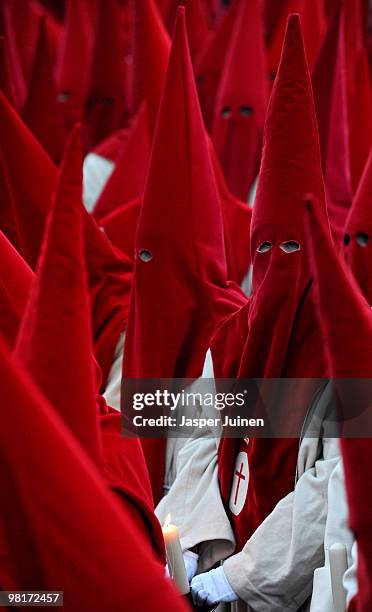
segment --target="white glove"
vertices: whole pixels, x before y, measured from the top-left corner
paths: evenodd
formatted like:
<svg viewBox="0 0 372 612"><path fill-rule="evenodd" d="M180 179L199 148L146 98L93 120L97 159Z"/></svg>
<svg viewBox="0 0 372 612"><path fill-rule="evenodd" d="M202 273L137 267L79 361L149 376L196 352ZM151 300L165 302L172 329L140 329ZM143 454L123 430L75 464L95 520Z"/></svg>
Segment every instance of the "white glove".
<svg viewBox="0 0 372 612"><path fill-rule="evenodd" d="M194 577L191 583L191 591L194 603L195 604L201 606L206 604L210 606L220 602L230 602L238 600L238 597L232 589L226 577L222 566L218 567L218 568Z"/></svg>
<svg viewBox="0 0 372 612"><path fill-rule="evenodd" d="M199 555L191 551L187 550L183 553L183 557L187 576L189 583L195 575L197 570ZM165 567L165 574L166 578L170 578L168 563Z"/></svg>
<svg viewBox="0 0 372 612"><path fill-rule="evenodd" d="M188 581L190 582L194 577L196 573L198 564L199 555L191 551L187 550L183 553L183 556L184 560Z"/></svg>

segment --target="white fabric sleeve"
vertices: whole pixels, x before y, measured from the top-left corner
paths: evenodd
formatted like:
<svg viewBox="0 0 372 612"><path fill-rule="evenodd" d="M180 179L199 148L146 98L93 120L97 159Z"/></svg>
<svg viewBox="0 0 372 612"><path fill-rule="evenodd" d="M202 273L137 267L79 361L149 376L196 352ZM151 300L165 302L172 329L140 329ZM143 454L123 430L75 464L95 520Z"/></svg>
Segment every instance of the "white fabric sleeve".
<svg viewBox="0 0 372 612"><path fill-rule="evenodd" d="M311 594L314 569L323 564L324 556L323 548L325 527L327 515L327 492L329 479L339 459L339 448L338 441L334 439L324 439L322 456L299 477L294 490L278 503L272 512L250 538L241 552L229 558L224 564L225 574L234 591L257 612L268 612L297 611Z"/></svg>
<svg viewBox="0 0 372 612"><path fill-rule="evenodd" d="M116 347L114 359L108 378L107 384L103 395L107 403L107 405L119 411L121 410L121 394L122 372L123 353L125 337L125 331L120 336Z"/></svg>
<svg viewBox="0 0 372 612"><path fill-rule="evenodd" d="M170 457L167 450L167 456L168 472L171 468L173 473L172 481L168 494L163 497L155 511L160 523L164 522L167 515L171 513L172 521L178 526L183 550L191 549L198 545L199 556L198 571L202 572L208 570L218 561L225 558L233 552L235 545L235 538L221 499L218 478L218 447L220 432L207 427L196 429L193 436L186 440L182 440L182 444L173 444L174 440L168 440L169 450L178 453L176 457ZM203 378L213 379L213 374L211 358L208 351L203 372ZM207 408L200 407L204 417ZM197 390L197 380L193 390ZM165 477L171 481L169 474Z"/></svg>
<svg viewBox="0 0 372 612"><path fill-rule="evenodd" d="M204 571L210 568L218 561L226 557L234 551L235 541L232 529L221 500L217 472L217 441L204 431L199 433L185 445L179 453L177 463L177 476L169 492L159 503L155 512L162 525L167 515L171 513L172 521L179 528L182 549L186 550L198 546L198 551L200 555L199 564L199 571Z"/></svg>

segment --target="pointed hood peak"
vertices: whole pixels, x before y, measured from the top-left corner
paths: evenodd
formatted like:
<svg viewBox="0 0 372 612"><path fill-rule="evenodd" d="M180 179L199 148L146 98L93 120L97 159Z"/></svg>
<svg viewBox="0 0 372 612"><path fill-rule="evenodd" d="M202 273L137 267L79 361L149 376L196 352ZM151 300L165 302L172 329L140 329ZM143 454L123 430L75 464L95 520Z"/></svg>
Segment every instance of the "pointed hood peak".
<svg viewBox="0 0 372 612"><path fill-rule="evenodd" d="M264 133L264 144L257 192L252 217L252 256L262 240L276 241L280 235L303 242L303 216L302 197L305 190L314 193L325 215L325 198L320 156L319 141L312 89L303 40L299 14L291 14L288 19L288 24L278 71L273 87L268 109Z"/></svg>
<svg viewBox="0 0 372 612"><path fill-rule="evenodd" d="M343 253L347 264L351 270L369 304L372 304L372 280L371 276L372 256L372 150L371 150L355 196L345 224L343 240Z"/></svg>
<svg viewBox="0 0 372 612"><path fill-rule="evenodd" d="M314 198L308 198L305 204L306 212L306 243L310 268L315 281L316 299L320 323L326 340L325 345L333 378L356 378L363 377L372 378L372 360L369 348L372 340L372 315L371 308L360 292L358 286L338 255L330 233L320 215Z"/></svg>
<svg viewBox="0 0 372 612"><path fill-rule="evenodd" d="M190 244L194 244L189 261L193 260L202 275L213 272L219 276L220 255L223 250L222 221L219 209L220 205L203 122L197 95L186 30L185 7L180 6L177 12L167 73L156 128L150 165L138 229L137 242L146 242L145 235L152 237L153 248L171 252L190 251ZM163 244L157 244L156 234L167 239ZM217 229L214 233L210 231L210 223ZM211 256L214 250L216 257Z"/></svg>
<svg viewBox="0 0 372 612"><path fill-rule="evenodd" d="M16 352L18 356L75 435L96 461L100 456L100 444L98 434L98 413L92 349L92 338L83 234L82 175L82 161L80 131L77 127L68 140L52 207L48 218L36 275L17 339Z"/></svg>

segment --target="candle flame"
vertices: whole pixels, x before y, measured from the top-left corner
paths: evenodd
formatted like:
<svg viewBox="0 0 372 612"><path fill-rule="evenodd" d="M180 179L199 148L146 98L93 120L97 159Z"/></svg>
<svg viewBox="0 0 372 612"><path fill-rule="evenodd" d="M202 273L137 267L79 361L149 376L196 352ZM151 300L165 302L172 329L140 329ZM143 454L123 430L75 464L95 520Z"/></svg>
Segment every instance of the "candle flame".
<svg viewBox="0 0 372 612"><path fill-rule="evenodd" d="M164 527L168 527L171 523L171 515L172 514L168 513L165 519L164 526Z"/></svg>

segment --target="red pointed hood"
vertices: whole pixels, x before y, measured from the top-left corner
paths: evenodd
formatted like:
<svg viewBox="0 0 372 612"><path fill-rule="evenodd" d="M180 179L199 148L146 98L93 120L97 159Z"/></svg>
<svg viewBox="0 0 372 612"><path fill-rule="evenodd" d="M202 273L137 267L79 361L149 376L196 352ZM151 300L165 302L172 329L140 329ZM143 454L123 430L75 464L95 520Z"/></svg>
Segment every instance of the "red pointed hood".
<svg viewBox="0 0 372 612"><path fill-rule="evenodd" d="M186 35L184 9L180 7L176 24L168 70L160 109L147 182L137 230L135 276L130 319L127 332L124 370L128 376L183 376L199 374L204 360L205 346L197 359L184 358L181 364L178 356L185 351L185 343L191 326L196 325L195 312L203 284L225 285L226 279L222 219L215 181L196 93ZM158 349L160 344L164 347L159 356ZM154 329L154 312L158 313L155 319L157 323ZM198 310L198 320L202 313Z"/></svg>
<svg viewBox="0 0 372 612"><path fill-rule="evenodd" d="M56 80L58 88L58 100L66 129L68 133L75 123L82 120L84 107L89 85L89 75L91 71L94 36L94 28L98 3L97 0L85 0L78 2L74 0L67 0L65 22L56 70L57 72Z"/></svg>
<svg viewBox="0 0 372 612"><path fill-rule="evenodd" d="M5 182L7 178L14 205L16 230L19 237L20 252L32 268L35 268L43 237L45 221L58 177L58 171L43 149L0 93L0 151L3 156L6 173L0 173L0 180L4 191L7 187ZM96 354L103 371L103 384L105 383L115 350L116 343L125 323L129 306L129 294L131 281L132 263L126 256L115 251L89 214L84 208L83 213L87 262L88 266L94 338ZM19 168L28 168L27 172L19 172ZM9 218L12 211L9 203Z"/></svg>
<svg viewBox="0 0 372 612"><path fill-rule="evenodd" d="M237 315L239 337L246 336L243 354L239 348L234 352L233 333L229 341L234 354L230 359L227 351L215 350L216 370L219 376L226 377L240 375L246 377L315 377L324 375L325 364L322 358L321 337L314 326L315 314L311 291L311 277L307 260L304 254L304 214L302 200L304 191L315 192L321 213L326 220L324 185L321 170L319 144L311 83L304 50L299 15L290 15L281 61L269 104L265 127L263 155L251 225L251 249L253 268L253 293L242 313ZM221 347L229 334L221 331L213 341ZM233 316L225 328L236 327ZM228 361L235 364L232 372ZM240 338L236 347L243 345ZM288 140L288 134L296 135Z"/></svg>
<svg viewBox="0 0 372 612"><path fill-rule="evenodd" d="M43 149L0 92L0 148L4 164L4 173L0 174L0 179L4 189L7 180L13 198L19 242L20 252L31 267L35 267L43 234L45 216L50 204L51 194L53 193L57 178L57 169Z"/></svg>
<svg viewBox="0 0 372 612"><path fill-rule="evenodd" d="M160 16L155 0L140 0L134 3L134 29L133 72L133 91L132 110L138 110L142 102L146 100L148 113L149 131L151 138L154 131L169 55L170 45L170 39Z"/></svg>
<svg viewBox="0 0 372 612"><path fill-rule="evenodd" d="M95 29L96 33L85 114L85 141L88 149L94 147L122 125L126 107L126 89L124 47L124 41L121 29L121 14L118 0L99 0Z"/></svg>
<svg viewBox="0 0 372 612"><path fill-rule="evenodd" d="M40 21L38 42L33 69L28 88L28 95L23 110L22 115L25 122L55 163L59 163L62 155L64 140L64 132L60 110L60 106L57 100L57 92L54 80L53 65L50 48L48 42L46 27L46 19L42 17Z"/></svg>
<svg viewBox="0 0 372 612"><path fill-rule="evenodd" d="M239 2L235 0L228 9L218 25L215 31L211 33L205 43L204 49L200 53L196 59L195 64L195 72L199 97L204 119L207 130L211 128L214 116L217 92L225 59L234 28L237 19Z"/></svg>
<svg viewBox="0 0 372 612"><path fill-rule="evenodd" d="M186 612L186 606L165 578L163 568L154 559L147 541L137 527L130 504L119 504L107 488L92 462L18 361L13 360L1 341L0 348L0 389L4 404L12 408L4 413L0 436L1 458L1 486L4 496L0 511L2 525L5 530L8 549L13 562L13 581L18 589L42 589L54 591L59 584L64 592L64 604L66 608L99 612L104 608L129 610L150 608L156 612ZM123 589L123 574L128 585ZM141 572L145 573L139 582L138 577ZM94 555L90 552L94 541Z"/></svg>
<svg viewBox="0 0 372 612"><path fill-rule="evenodd" d="M254 267L253 286L258 288L266 277L267 267L273 264L276 257L288 259L285 252L278 248L281 241L296 240L301 246L304 240L303 225L302 194L310 189L317 194L320 206L325 207L324 186L320 163L319 142L313 97L301 31L299 15L291 15L288 21L287 31L277 78L274 84L266 119L263 154L255 203L252 216L251 237L252 258ZM268 257L257 251L264 240L270 242L277 252ZM292 264L297 260L297 269L306 268L299 250L292 258ZM288 139L289 133L296 134L296 138Z"/></svg>
<svg viewBox="0 0 372 612"><path fill-rule="evenodd" d="M316 209L316 204L311 198L307 203L308 215L307 248L312 272L314 276L319 316L326 341L327 354L331 365L331 370L333 378L372 378L372 356L370 352L368 339L372 337L372 314L370 306L361 294L353 277L344 265L337 253L328 229Z"/></svg>
<svg viewBox="0 0 372 612"><path fill-rule="evenodd" d="M185 8L179 7L167 74L155 134L148 177L137 229L135 248L136 252L135 271L130 313L124 351L123 373L128 377L196 377L201 374L210 336L217 319L231 310L234 297L227 292L226 270L221 209L195 86L185 27ZM162 486L165 455L164 440L146 441L144 446L153 486L155 501L159 499Z"/></svg>
<svg viewBox="0 0 372 612"><path fill-rule="evenodd" d="M19 327L34 277L33 273L26 263L2 232L0 232L0 291L1 329L10 346L14 345Z"/></svg>
<svg viewBox="0 0 372 612"><path fill-rule="evenodd" d="M357 437L370 429L370 408L372 368L372 358L370 350L372 339L372 317L371 308L359 291L354 279L339 259L330 239L313 207L308 203L310 209L307 242L311 266L315 279L319 318L328 352L328 356L337 396L341 399L343 409L351 407L354 412L356 405L360 411ZM349 523L357 539L358 553L358 609L367 612L370 606L371 594L372 559L371 530L371 492L366 483L370 477L371 451L371 439L356 439L345 437L342 441L343 460L349 508ZM352 413L351 428L356 415ZM348 432L348 420L344 431ZM366 409L363 415L362 409L364 405Z"/></svg>
<svg viewBox="0 0 372 612"><path fill-rule="evenodd" d="M344 16L341 3L336 8L333 16L330 22L327 35L318 57L313 76L314 94L321 133L322 153L323 166L328 200L327 204L331 225L337 239L341 240L346 217L351 204L352 194L350 166L349 133L344 34Z"/></svg>
<svg viewBox="0 0 372 612"><path fill-rule="evenodd" d="M372 281L371 277L372 255L372 150L369 157L350 211L346 220L343 247L343 251L346 261L353 273L367 301L372 305Z"/></svg>
<svg viewBox="0 0 372 612"><path fill-rule="evenodd" d="M212 339L212 351L215 376L222 378L320 378L327 375L327 364L323 354L322 337L316 325L316 315L311 286L311 277L304 247L304 213L302 200L304 191L310 188L317 194L321 213L326 221L325 199L314 105L299 16L290 15L281 60L269 103L264 134L264 147L251 225L251 246L253 269L253 293L243 308L222 323ZM298 452L298 440L254 440L249 443L248 453L251 470L247 502L249 509L243 523L237 524L236 531L238 550L281 499L293 489ZM230 496L235 458L240 446L234 440L225 438L219 448L219 473L222 496L227 504ZM304 412L314 391L303 380L303 404L297 407L290 416L302 425Z"/></svg>
<svg viewBox="0 0 372 612"><path fill-rule="evenodd" d="M14 107L15 105L15 90L9 62L9 54L5 38L2 36L0 36L0 89L6 97L10 104Z"/></svg>
<svg viewBox="0 0 372 612"><path fill-rule="evenodd" d="M262 6L260 0L241 0L231 38L226 54L218 89L211 134L217 153L221 161L230 191L236 196L245 201L258 171L261 151L263 129L268 92L267 87Z"/></svg>
<svg viewBox="0 0 372 612"><path fill-rule="evenodd" d="M15 349L18 356L72 431L95 460L99 458L98 417L92 347L92 334L90 324L88 290L83 238L82 201L82 157L79 145L79 134L75 131L71 136L64 159L55 198L47 224L35 280L26 310L24 314Z"/></svg>

